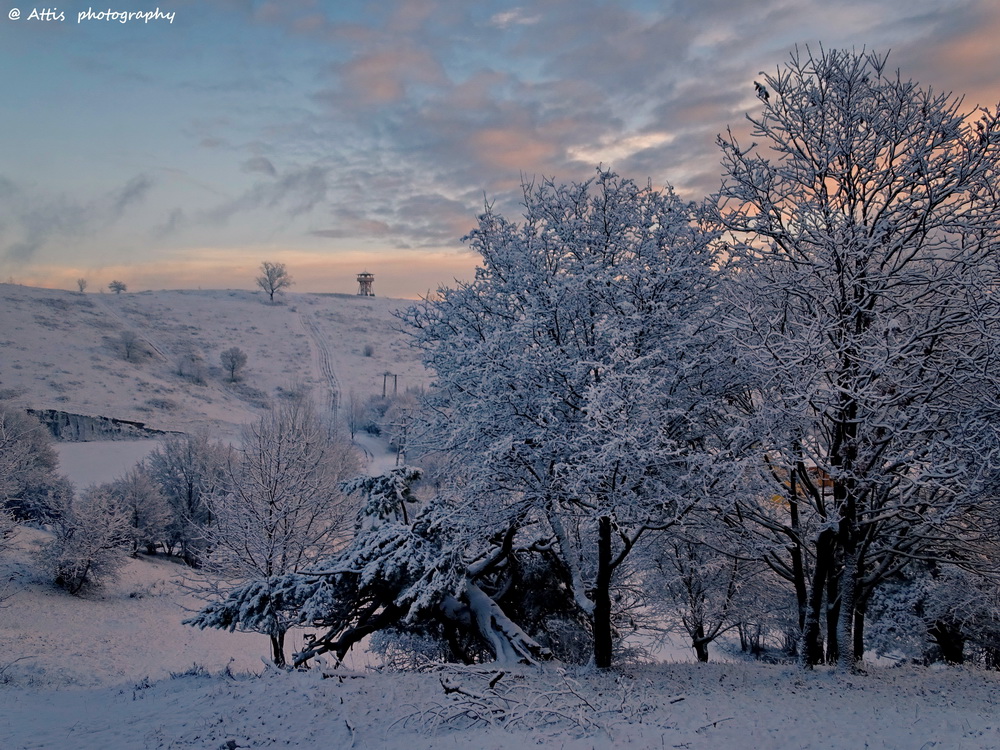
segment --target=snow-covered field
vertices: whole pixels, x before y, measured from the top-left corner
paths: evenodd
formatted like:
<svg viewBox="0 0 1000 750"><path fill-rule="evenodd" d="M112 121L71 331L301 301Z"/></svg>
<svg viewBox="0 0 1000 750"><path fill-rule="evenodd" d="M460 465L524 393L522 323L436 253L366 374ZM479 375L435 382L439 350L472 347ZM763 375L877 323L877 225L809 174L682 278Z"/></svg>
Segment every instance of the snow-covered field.
<svg viewBox="0 0 1000 750"><path fill-rule="evenodd" d="M100 595L72 598L21 571L16 593L0 614L0 746L6 750L26 748L91 749L288 747L305 748L614 748L760 749L822 748L977 749L1000 748L1000 674L959 668L891 667L856 676L822 670L806 673L791 666L738 663L636 665L606 675L549 667L506 671L490 689L498 669L382 673L354 668L286 673L267 671L258 657L267 651L263 636L199 631L180 625L187 599L172 581L181 568L165 560L141 559L131 563L124 576ZM18 565L7 557L4 570L17 573Z"/></svg>
<svg viewBox="0 0 1000 750"><path fill-rule="evenodd" d="M858 675L747 663L635 665L606 675L556 668L509 670L490 688L500 670L433 670L406 674L365 671L359 661L345 669L290 673L267 671L260 659L268 645L260 635L199 631L180 624L192 601L175 583L184 569L164 559L139 558L102 593L74 599L35 577L23 564L25 549L42 537L28 530L2 562L5 580L13 576L15 593L0 613L0 746L6 750L25 748L92 749L274 747L323 748L685 748L696 750L723 748L964 748L968 750L1000 747L1000 674L959 668L889 667Z"/></svg>
<svg viewBox="0 0 1000 750"><path fill-rule="evenodd" d="M321 407L334 400L343 408L353 391L361 399L381 393L385 381L401 390L424 387L428 379L417 354L398 330L392 311L406 307L410 301L346 295L287 294L272 306L264 294L244 291L161 291L119 295L91 294L0 284L0 398L17 405L144 422L153 429L189 431L207 427L218 437L234 437L240 425L258 417L262 405L294 390L309 389ZM228 383L220 363L220 352L235 346L247 353L248 361L239 384ZM140 352L126 362L119 343L122 331L134 331L141 340ZM201 370L201 377L192 377L192 369Z"/></svg>
<svg viewBox="0 0 1000 750"><path fill-rule="evenodd" d="M267 643L263 636L195 630L180 623L196 602L183 586L184 567L163 557L139 557L101 591L74 598L55 588L30 565L32 550L46 540L43 532L23 528L13 546L0 558L0 647L0 750L289 747L306 748L668 748L709 749L1000 748L1000 673L959 668L877 667L862 675L744 662L635 664L605 675L548 665L541 669L434 669L403 674L368 670L362 654L341 669L285 673L264 668ZM0 396L18 405L137 420L163 430L209 429L215 437L228 437L289 389L308 388L324 404L336 393L341 404L352 390L362 398L381 392L385 372L397 374L399 388L425 385L427 376L394 325L390 310L406 303L384 299L292 294L273 307L250 292L158 292L110 296L0 285ZM117 476L155 446L155 441L61 445L62 469L79 488ZM219 367L219 351L237 345L250 355L245 377L238 389L225 381ZM137 331L145 342L145 355L126 362L114 340L126 329ZM177 374L178 359L193 351L206 366L202 384ZM382 464L392 460L369 438L359 447ZM290 650L301 646L302 633L290 634Z"/></svg>

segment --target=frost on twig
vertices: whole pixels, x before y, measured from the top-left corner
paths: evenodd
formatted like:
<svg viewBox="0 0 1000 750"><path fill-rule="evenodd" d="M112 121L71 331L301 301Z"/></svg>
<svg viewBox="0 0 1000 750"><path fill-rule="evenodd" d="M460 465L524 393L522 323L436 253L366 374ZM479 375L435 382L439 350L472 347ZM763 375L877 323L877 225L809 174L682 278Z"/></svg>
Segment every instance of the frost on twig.
<svg viewBox="0 0 1000 750"><path fill-rule="evenodd" d="M402 718L403 723L429 732L480 727L497 728L512 732L528 730L575 736L603 734L613 739L613 729L620 724L641 723L653 708L648 684L623 677L616 678L614 690L596 690L567 674L565 670L485 670L481 668L447 667L439 677L443 695Z"/></svg>

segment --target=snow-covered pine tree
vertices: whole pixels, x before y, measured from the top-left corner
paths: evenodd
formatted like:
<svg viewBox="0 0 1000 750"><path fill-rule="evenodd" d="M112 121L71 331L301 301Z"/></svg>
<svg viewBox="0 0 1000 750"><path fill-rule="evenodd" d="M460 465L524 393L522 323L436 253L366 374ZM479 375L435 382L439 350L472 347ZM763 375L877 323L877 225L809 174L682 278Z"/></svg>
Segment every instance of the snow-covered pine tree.
<svg viewBox="0 0 1000 750"><path fill-rule="evenodd" d="M364 495L358 515L357 534L346 548L298 572L250 580L203 608L188 624L234 630L263 630L277 620L320 628L323 632L293 658L297 666L328 652L342 660L350 648L369 635L380 631L433 633L450 643L453 658L470 661L475 657L466 649L473 639L499 662L533 662L547 657L549 652L512 621L485 589L491 588L491 575L514 555L514 529L495 535L481 523L475 526L480 535L466 533L475 525L461 519L462 509L440 497L406 511L406 505L415 505L410 486L421 475L418 469L402 466L378 477L364 477L343 483L342 487Z"/></svg>

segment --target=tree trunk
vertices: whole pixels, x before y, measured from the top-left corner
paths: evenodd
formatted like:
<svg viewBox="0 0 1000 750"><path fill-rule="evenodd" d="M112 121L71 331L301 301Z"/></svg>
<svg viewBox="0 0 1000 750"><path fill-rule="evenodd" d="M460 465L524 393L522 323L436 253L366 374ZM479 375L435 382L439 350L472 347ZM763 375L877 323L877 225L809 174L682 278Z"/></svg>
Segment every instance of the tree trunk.
<svg viewBox="0 0 1000 750"><path fill-rule="evenodd" d="M710 641L705 638L704 626L699 624L696 629L692 642L694 648L699 662L709 662L709 651L708 649Z"/></svg>
<svg viewBox="0 0 1000 750"><path fill-rule="evenodd" d="M269 635L271 647L273 663L278 667L284 667L286 663L284 651L285 631L281 630L278 634Z"/></svg>
<svg viewBox="0 0 1000 750"><path fill-rule="evenodd" d="M814 568L806 621L803 633L803 643L800 653L803 664L810 667L823 663L824 655L820 619L826 583L832 566L834 535L831 530L825 530L820 535L816 544L816 560Z"/></svg>
<svg viewBox="0 0 1000 750"><path fill-rule="evenodd" d="M806 575L802 552L797 482L797 474L799 463L795 469L790 471L790 490L788 498L792 531L794 532L796 540L790 552L792 565L793 583L796 594L798 617L798 626L800 634L805 631L808 609L808 597Z"/></svg>
<svg viewBox="0 0 1000 750"><path fill-rule="evenodd" d="M611 616L611 603L610 588L612 569L611 543L612 527L610 516L603 516L599 519L598 530L598 567L595 581L593 626L594 636L594 659L596 667L600 669L611 668L613 643Z"/></svg>
<svg viewBox="0 0 1000 750"><path fill-rule="evenodd" d="M865 650L865 631L868 597L856 596L853 639L853 649L857 660L862 661Z"/></svg>
<svg viewBox="0 0 1000 750"><path fill-rule="evenodd" d="M839 622L841 602L840 594L839 569L843 567L838 555L838 549L835 543L831 555L831 564L827 578L826 613L827 633L826 664L836 664L840 654L840 637Z"/></svg>
<svg viewBox="0 0 1000 750"><path fill-rule="evenodd" d="M838 668L847 671L856 671L858 665L859 657L855 650L853 631L855 615L855 601L857 581L857 567L856 554L853 549L844 549L844 564L840 579L840 609L838 621L837 635L840 649L837 661Z"/></svg>
<svg viewBox="0 0 1000 750"><path fill-rule="evenodd" d="M507 616L496 602L471 581L467 579L465 587L465 598L468 603L471 615L480 635L494 652L497 662L507 664L533 664L542 659L550 658L551 652L532 638Z"/></svg>

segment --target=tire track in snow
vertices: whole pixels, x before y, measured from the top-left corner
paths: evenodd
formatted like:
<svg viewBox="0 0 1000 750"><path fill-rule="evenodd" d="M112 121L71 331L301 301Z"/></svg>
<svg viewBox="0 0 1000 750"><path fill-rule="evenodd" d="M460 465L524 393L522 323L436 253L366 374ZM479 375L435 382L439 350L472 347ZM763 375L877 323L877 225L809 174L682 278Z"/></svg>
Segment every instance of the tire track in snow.
<svg viewBox="0 0 1000 750"><path fill-rule="evenodd" d="M315 347L318 357L320 376L323 379L328 392L327 407L331 415L336 415L338 410L340 394L340 385L332 365L330 350L326 341L319 329L317 323L310 315L300 312L299 317L304 329L310 337Z"/></svg>
<svg viewBox="0 0 1000 750"><path fill-rule="evenodd" d="M168 361L168 358L163 349L148 336L133 325L119 312L111 307L105 300L100 298L100 295L88 295L107 315L117 321L124 329L135 331L144 344L164 361Z"/></svg>

